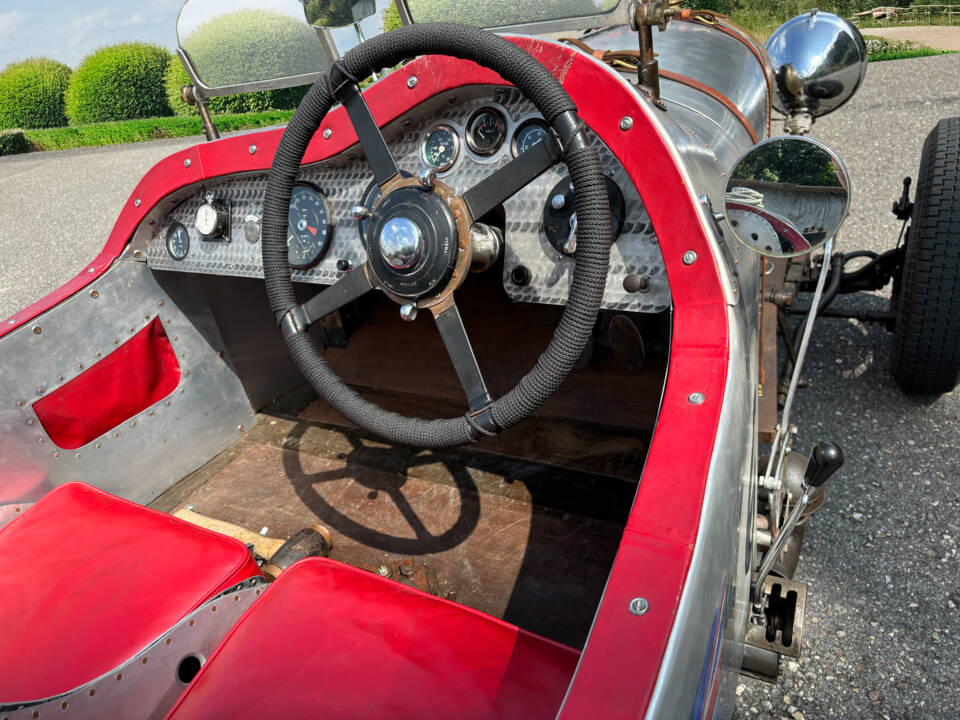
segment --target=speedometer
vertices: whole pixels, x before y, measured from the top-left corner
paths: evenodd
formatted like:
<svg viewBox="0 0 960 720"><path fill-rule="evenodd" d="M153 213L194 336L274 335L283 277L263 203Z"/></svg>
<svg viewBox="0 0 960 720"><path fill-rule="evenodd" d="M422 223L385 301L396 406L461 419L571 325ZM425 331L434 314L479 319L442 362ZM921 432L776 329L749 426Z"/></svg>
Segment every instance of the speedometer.
<svg viewBox="0 0 960 720"><path fill-rule="evenodd" d="M298 183L293 186L288 216L288 260L291 268L304 269L314 265L321 260L328 248L331 231L329 206L326 199L320 190L306 183Z"/></svg>

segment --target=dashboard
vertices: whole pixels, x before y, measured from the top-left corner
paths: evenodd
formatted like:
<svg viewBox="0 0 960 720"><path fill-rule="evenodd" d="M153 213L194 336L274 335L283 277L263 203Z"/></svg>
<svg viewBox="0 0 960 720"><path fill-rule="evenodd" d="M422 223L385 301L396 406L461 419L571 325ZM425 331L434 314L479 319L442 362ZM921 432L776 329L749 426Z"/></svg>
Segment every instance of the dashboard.
<svg viewBox="0 0 960 720"><path fill-rule="evenodd" d="M426 166L437 172L437 179L459 195L546 137L546 126L534 107L518 91L508 88L475 87L457 98L434 98L384 128L384 135L401 171L414 174ZM190 188L152 229L146 243L146 262L154 270L263 278L259 227L268 174L257 172L224 177ZM367 220L355 219L352 211L358 204L371 208L380 195L358 145L332 159L302 167L292 194L288 230L289 257L293 281L329 285L367 258L361 236ZM562 305L567 299L576 249L576 227L572 192L565 166L560 162L504 203L503 287L509 299L520 302ZM643 203L621 164L595 135L587 133L600 154L611 204L611 227L615 238L602 308L615 310L654 313L667 309L672 301L660 249Z"/></svg>

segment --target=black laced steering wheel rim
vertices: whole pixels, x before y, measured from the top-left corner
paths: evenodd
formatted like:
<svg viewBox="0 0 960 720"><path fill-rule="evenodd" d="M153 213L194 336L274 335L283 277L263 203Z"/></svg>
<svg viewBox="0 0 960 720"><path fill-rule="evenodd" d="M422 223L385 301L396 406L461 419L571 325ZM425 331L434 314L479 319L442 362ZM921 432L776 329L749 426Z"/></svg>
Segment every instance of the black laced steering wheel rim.
<svg viewBox="0 0 960 720"><path fill-rule="evenodd" d="M507 40L481 29L456 24L439 23L407 26L369 40L351 50L313 85L283 132L268 178L262 222L262 254L267 295L290 355L309 383L331 406L359 426L394 443L434 449L465 445L507 429L534 412L566 379L590 338L606 283L610 250L609 204L597 151L590 146L572 100L554 76L530 55ZM302 306L295 299L286 245L287 218L293 184L308 145L335 101L343 102L377 182L386 192L374 211L379 212L385 198L402 191L415 205L419 196L453 218L436 200L441 192L414 188L416 181L402 182L395 162L358 89L358 81L379 70L420 55L446 55L472 61L489 68L519 89L536 107L552 130L550 138L521 155L452 202L457 203L461 249L466 241L462 227L485 215L557 162L565 161L574 187L577 218L577 250L568 300L552 339L533 367L508 394L492 401L486 389L453 298L453 289L431 309L471 406L464 417L426 420L393 413L360 397L329 367L308 331L309 324L375 288L386 289L369 262L350 271Z"/></svg>

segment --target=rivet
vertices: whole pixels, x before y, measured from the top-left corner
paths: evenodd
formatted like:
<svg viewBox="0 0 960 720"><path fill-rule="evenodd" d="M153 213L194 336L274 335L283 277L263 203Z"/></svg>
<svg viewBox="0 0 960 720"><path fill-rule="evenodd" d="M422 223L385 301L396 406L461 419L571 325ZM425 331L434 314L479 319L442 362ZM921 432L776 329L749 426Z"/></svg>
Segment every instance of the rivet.
<svg viewBox="0 0 960 720"><path fill-rule="evenodd" d="M136 422L135 420L130 422L130 427L134 427L136 426Z"/></svg>
<svg viewBox="0 0 960 720"><path fill-rule="evenodd" d="M118 438L119 436L119 432L114 432L113 435L114 438Z"/></svg>
<svg viewBox="0 0 960 720"><path fill-rule="evenodd" d="M171 403L168 399L165 403L166 406L170 406Z"/></svg>
<svg viewBox="0 0 960 720"><path fill-rule="evenodd" d="M191 165L191 160L188 158L184 160L184 166L185 168L189 168Z"/></svg>
<svg viewBox="0 0 960 720"><path fill-rule="evenodd" d="M211 607L211 611L214 612L216 612L217 608L216 604Z"/></svg>
<svg viewBox="0 0 960 720"><path fill-rule="evenodd" d="M46 390L42 387L39 387L37 390L37 394L39 395L43 395L43 394L45 391Z"/></svg>
<svg viewBox="0 0 960 720"><path fill-rule="evenodd" d="M332 131L330 128L326 128L323 132L323 135L324 139L330 139L332 135Z"/></svg>
<svg viewBox="0 0 960 720"><path fill-rule="evenodd" d="M81 363L77 366L81 371L83 368L83 364Z"/></svg>
<svg viewBox="0 0 960 720"><path fill-rule="evenodd" d="M28 419L27 424L28 426L32 426L34 425L34 421L31 417L31 419Z"/></svg>
<svg viewBox="0 0 960 720"><path fill-rule="evenodd" d="M64 380L64 376L60 375L62 376L58 376L58 381L61 382Z"/></svg>
<svg viewBox="0 0 960 720"><path fill-rule="evenodd" d="M116 676L116 680L118 681L122 680L123 675L121 674L123 673L118 673Z"/></svg>
<svg viewBox="0 0 960 720"><path fill-rule="evenodd" d="M24 401L18 401L18 407L23 407L24 405Z"/></svg>
<svg viewBox="0 0 960 720"><path fill-rule="evenodd" d="M80 460L81 458L81 454L77 453L75 456L75 459Z"/></svg>
<svg viewBox="0 0 960 720"><path fill-rule="evenodd" d="M622 131L626 131L632 128L633 124L633 118L630 116L625 116L621 118L619 126Z"/></svg>
<svg viewBox="0 0 960 720"><path fill-rule="evenodd" d="M692 250L688 250L683 254L682 260L685 265L691 265L696 262L697 258L697 253Z"/></svg>
<svg viewBox="0 0 960 720"><path fill-rule="evenodd" d="M638 597L631 600L629 604L629 610L631 614L639 616L645 614L649 609L649 602L644 598Z"/></svg>
<svg viewBox="0 0 960 720"><path fill-rule="evenodd" d="M149 410L148 413L149 416L153 416L154 414L154 410Z"/></svg>
<svg viewBox="0 0 960 720"><path fill-rule="evenodd" d="M87 272L90 274L92 274L95 272L95 268L91 267L89 267Z"/></svg>
<svg viewBox="0 0 960 720"><path fill-rule="evenodd" d="M164 305L164 301L163 300L159 300L161 301L158 301L158 306L162 307Z"/></svg>
<svg viewBox="0 0 960 720"><path fill-rule="evenodd" d="M103 355L102 354L101 352L97 352L96 355L97 358L99 358Z"/></svg>
<svg viewBox="0 0 960 720"><path fill-rule="evenodd" d="M134 201L135 207L140 207L141 205L141 200L138 198Z"/></svg>
<svg viewBox="0 0 960 720"><path fill-rule="evenodd" d="M142 257L142 252L139 250L135 250L133 254L134 258L138 258Z"/></svg>
<svg viewBox="0 0 960 720"><path fill-rule="evenodd" d="M142 664L147 664L148 660L148 658L147 657L143 657L141 661Z"/></svg>
<svg viewBox="0 0 960 720"><path fill-rule="evenodd" d="M96 290L92 290L90 293L90 297L94 299L98 298L100 293Z"/></svg>
<svg viewBox="0 0 960 720"><path fill-rule="evenodd" d="M65 701L61 703L61 708L65 710L66 709L67 709L69 705L68 702Z"/></svg>
<svg viewBox="0 0 960 720"><path fill-rule="evenodd" d="M35 326L33 329L33 333L36 335L40 335L42 332L42 328L39 326Z"/></svg>
<svg viewBox="0 0 960 720"><path fill-rule="evenodd" d="M43 438L39 438L38 443L41 445L45 444L45 439Z"/></svg>
<svg viewBox="0 0 960 720"><path fill-rule="evenodd" d="M171 638L166 638L165 643L166 645L170 645L171 643Z"/></svg>
<svg viewBox="0 0 960 720"><path fill-rule="evenodd" d="M54 454L55 458L59 458L61 455L62 454L58 451L57 450Z"/></svg>
<svg viewBox="0 0 960 720"><path fill-rule="evenodd" d="M239 432L243 432L244 431L244 427L242 424L237 426L239 427L237 428Z"/></svg>
<svg viewBox="0 0 960 720"><path fill-rule="evenodd" d="M248 149L250 155L254 155L257 151L257 149L256 145L250 145Z"/></svg>
<svg viewBox="0 0 960 720"><path fill-rule="evenodd" d="M698 392L693 392L688 397L688 401L692 404L697 405L702 405L705 401L705 394Z"/></svg>
<svg viewBox="0 0 960 720"><path fill-rule="evenodd" d="M195 620L191 619L188 624L191 627L195 625Z"/></svg>
<svg viewBox="0 0 960 720"><path fill-rule="evenodd" d="M93 696L96 694L96 690L94 689L90 689L88 694L92 697Z"/></svg>
<svg viewBox="0 0 960 720"><path fill-rule="evenodd" d="M150 319L150 315L149 314L145 314L144 317L144 319L148 320Z"/></svg>
<svg viewBox="0 0 960 720"><path fill-rule="evenodd" d="M95 448L98 449L102 447L102 444L98 442L98 443L95 444Z"/></svg>

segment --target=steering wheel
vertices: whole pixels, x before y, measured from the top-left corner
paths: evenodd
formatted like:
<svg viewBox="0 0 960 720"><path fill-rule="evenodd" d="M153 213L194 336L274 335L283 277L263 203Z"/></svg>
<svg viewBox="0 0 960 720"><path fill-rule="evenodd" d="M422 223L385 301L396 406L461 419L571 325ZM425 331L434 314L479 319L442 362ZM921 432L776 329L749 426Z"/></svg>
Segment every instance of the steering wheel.
<svg viewBox="0 0 960 720"><path fill-rule="evenodd" d="M516 45L491 33L459 24L440 23L403 27L367 41L348 52L310 89L283 133L268 178L262 222L262 253L267 295L291 357L312 386L332 407L361 427L394 443L430 448L445 448L468 444L512 426L535 411L565 380L590 338L604 290L610 255L609 204L597 151L590 146L572 99L549 71ZM569 297L553 337L535 365L508 394L494 400L488 392L453 297L465 280L475 251L470 226L562 159L567 165L575 191L575 205L578 221L575 263ZM412 178L401 173L359 90L358 81L408 58L431 54L449 55L487 66L516 87L534 104L551 128L550 136L458 197L429 171ZM364 399L331 370L308 331L309 325L375 288L403 306L401 314L413 315L415 308L430 310L469 402L465 416L428 420L400 416ZM369 218L364 240L367 260L305 303L297 304L290 275L285 234L292 187L307 147L334 102L342 101L382 193Z"/></svg>

